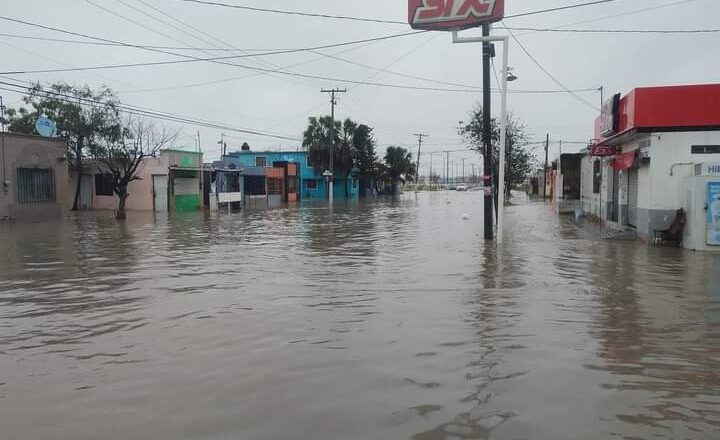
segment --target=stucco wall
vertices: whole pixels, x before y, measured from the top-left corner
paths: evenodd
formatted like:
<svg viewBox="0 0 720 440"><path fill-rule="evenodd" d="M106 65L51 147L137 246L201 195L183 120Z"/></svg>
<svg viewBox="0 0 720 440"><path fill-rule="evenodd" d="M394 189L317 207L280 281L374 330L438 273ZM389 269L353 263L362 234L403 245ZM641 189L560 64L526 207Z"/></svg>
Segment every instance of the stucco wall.
<svg viewBox="0 0 720 440"><path fill-rule="evenodd" d="M50 216L57 217L68 211L71 206L67 203L70 198L68 166L65 143L60 140L28 135L20 135L8 133L0 133L0 173L5 173L0 178L0 218L9 217L21 220L44 220ZM49 203L17 203L17 168L35 168L52 169L54 176L55 202Z"/></svg>

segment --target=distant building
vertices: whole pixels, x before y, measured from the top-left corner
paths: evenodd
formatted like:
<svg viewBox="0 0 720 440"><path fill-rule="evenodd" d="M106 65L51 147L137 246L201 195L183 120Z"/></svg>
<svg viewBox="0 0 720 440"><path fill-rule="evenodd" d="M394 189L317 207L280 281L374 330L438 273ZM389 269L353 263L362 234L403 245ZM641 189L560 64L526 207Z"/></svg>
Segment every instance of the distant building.
<svg viewBox="0 0 720 440"><path fill-rule="evenodd" d="M71 209L74 194L69 187L67 151L64 141L58 139L29 135L9 133L0 133L0 171L1 175L0 188L0 219L6 218L20 220L43 220L54 217L58 217Z"/></svg>
<svg viewBox="0 0 720 440"><path fill-rule="evenodd" d="M716 245L720 245L720 213L715 220L711 213L712 197L717 196L720 205L720 84L637 88L624 96L617 95L605 103L602 116L595 121L595 138L582 161L582 203L585 211L613 228L635 230L640 238L653 240L659 232L671 227L681 208L685 210L688 219L683 240L686 247L700 250L719 249Z"/></svg>
<svg viewBox="0 0 720 440"><path fill-rule="evenodd" d="M264 152L248 151L240 151L224 155L219 163L224 168L232 166L242 169L246 178L246 186L251 182L248 178L249 173L257 175L259 170L265 170L264 175L269 179L272 185L267 196L286 195L286 201L294 196L300 199L328 199L327 179L315 170L310 162L307 151ZM336 199L359 198L358 179L351 175L347 179L335 178L334 195ZM271 179L280 179L279 171L266 171L276 167L284 169L283 174L285 179L281 188L277 188Z"/></svg>

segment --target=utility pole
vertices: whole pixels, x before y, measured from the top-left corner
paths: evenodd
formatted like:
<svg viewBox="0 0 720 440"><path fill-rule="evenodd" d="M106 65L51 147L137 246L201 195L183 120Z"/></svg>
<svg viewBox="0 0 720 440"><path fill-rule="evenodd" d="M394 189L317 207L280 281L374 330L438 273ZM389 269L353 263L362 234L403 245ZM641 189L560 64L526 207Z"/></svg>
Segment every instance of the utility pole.
<svg viewBox="0 0 720 440"><path fill-rule="evenodd" d="M419 185L420 164L421 148L423 140L423 138L428 137L430 137L428 135L419 133L421 134L414 134L418 139L418 150L417 157L416 174L415 185Z"/></svg>
<svg viewBox="0 0 720 440"><path fill-rule="evenodd" d="M329 173L328 180L329 204L333 205L334 193L334 161L335 139L336 134L335 131L335 107L337 103L336 98L336 94L341 93L347 93L347 89L342 89L335 88L331 89L321 89L322 93L331 93L331 141L329 157Z"/></svg>
<svg viewBox="0 0 720 440"><path fill-rule="evenodd" d="M485 193L484 202L484 236L486 240L492 240L494 236L493 201L494 200L492 188L494 184L493 174L491 128L491 60L494 56L494 45L489 42L483 42L482 47L483 53L483 152ZM483 37L490 37L490 25L486 24L482 26L482 33Z"/></svg>
<svg viewBox="0 0 720 440"><path fill-rule="evenodd" d="M221 151L221 157L223 157L226 155L227 151L226 152L227 145L225 141L224 140L225 136L224 133L221 133L221 140L217 143L220 145Z"/></svg>
<svg viewBox="0 0 720 440"><path fill-rule="evenodd" d="M446 155L446 173L445 175L446 185L449 185L449 179L450 159L450 151L446 150L447 151L444 151Z"/></svg>
<svg viewBox="0 0 720 440"><path fill-rule="evenodd" d="M548 167L548 163L549 141L549 134L547 134L545 146L545 158L544 171L543 194L543 200L545 201L547 198L547 188L548 170L547 172Z"/></svg>
<svg viewBox="0 0 720 440"><path fill-rule="evenodd" d="M464 183L466 182L465 163L466 158L463 158L462 161L462 182Z"/></svg>

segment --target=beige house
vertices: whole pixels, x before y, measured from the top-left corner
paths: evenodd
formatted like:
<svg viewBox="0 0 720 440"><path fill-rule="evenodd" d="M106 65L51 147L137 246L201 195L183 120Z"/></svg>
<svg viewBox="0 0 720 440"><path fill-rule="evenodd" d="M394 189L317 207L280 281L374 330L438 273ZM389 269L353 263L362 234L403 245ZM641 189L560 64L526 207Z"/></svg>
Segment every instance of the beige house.
<svg viewBox="0 0 720 440"><path fill-rule="evenodd" d="M158 212L177 211L196 211L201 209L201 169L202 157L201 153L178 150L162 150L157 157L146 157L138 169L139 180L131 182L128 189L129 195L126 207L127 211L154 211ZM112 181L100 164L90 162L85 165L81 174L81 187L79 205L80 210L106 210L111 211L117 209L118 199L113 192ZM70 187L74 189L78 178L76 172L71 172Z"/></svg>
<svg viewBox="0 0 720 440"><path fill-rule="evenodd" d="M38 136L1 132L0 140L0 219L33 220L41 220L60 216L71 208L73 194L70 189L68 175L67 150L64 142L57 139Z"/></svg>

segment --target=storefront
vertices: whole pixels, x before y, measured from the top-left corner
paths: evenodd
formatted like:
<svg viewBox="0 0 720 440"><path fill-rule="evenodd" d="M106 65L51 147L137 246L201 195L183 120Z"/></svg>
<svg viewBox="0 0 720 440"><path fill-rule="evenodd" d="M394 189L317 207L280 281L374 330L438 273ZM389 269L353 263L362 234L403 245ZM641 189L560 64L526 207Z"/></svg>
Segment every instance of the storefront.
<svg viewBox="0 0 720 440"><path fill-rule="evenodd" d="M591 143L582 162L582 206L587 213L600 219L611 228L635 230L641 239L652 240L658 231L666 231L677 217L678 209L693 210L688 215L705 215L704 206L691 206L687 189L688 179L695 178L697 166L707 163L720 162L720 84L704 85L637 88L625 96L616 95L605 103L602 114L595 122L595 138Z"/></svg>

